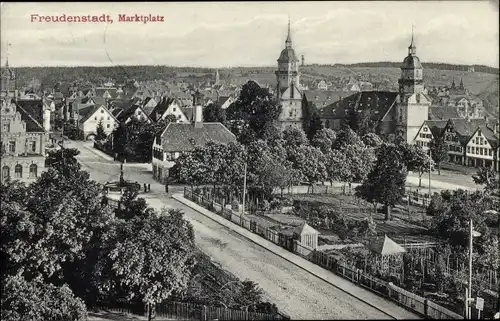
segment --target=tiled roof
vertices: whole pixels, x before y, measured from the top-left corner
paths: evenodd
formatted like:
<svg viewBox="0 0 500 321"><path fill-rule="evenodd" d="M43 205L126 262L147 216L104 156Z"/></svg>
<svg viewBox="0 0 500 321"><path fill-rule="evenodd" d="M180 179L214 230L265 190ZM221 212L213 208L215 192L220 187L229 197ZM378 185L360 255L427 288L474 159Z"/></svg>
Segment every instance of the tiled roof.
<svg viewBox="0 0 500 321"><path fill-rule="evenodd" d="M123 111L123 109L118 107L116 108L114 108L111 112L113 116L118 117Z"/></svg>
<svg viewBox="0 0 500 321"><path fill-rule="evenodd" d="M450 119L449 122L452 126L454 130L461 138L462 143L465 144L473 134L479 126L486 126L486 119L473 119L469 120L460 118L456 118L454 119Z"/></svg>
<svg viewBox="0 0 500 321"><path fill-rule="evenodd" d="M357 110L374 110L374 120L380 121L395 103L398 96L398 92L378 91L367 91L353 94L323 108L320 112L320 118L327 118L344 119L346 116L349 109L354 108Z"/></svg>
<svg viewBox="0 0 500 321"><path fill-rule="evenodd" d="M16 110L21 114L21 118L26 124L26 132L45 132L45 130L41 124L28 112L21 106L19 104L16 106Z"/></svg>
<svg viewBox="0 0 500 321"><path fill-rule="evenodd" d="M34 120L40 124L43 124L43 107L44 105L42 100L33 100L29 99L25 100L19 99L17 101L17 106L19 106L23 108L30 116L34 118Z"/></svg>
<svg viewBox="0 0 500 321"><path fill-rule="evenodd" d="M446 126L447 122L447 120L428 120L424 122L429 128L431 132L434 137L438 137L441 136L443 130Z"/></svg>
<svg viewBox="0 0 500 321"><path fill-rule="evenodd" d="M453 118L459 118L458 109L454 107L429 107L429 118L432 120L447 120Z"/></svg>
<svg viewBox="0 0 500 321"><path fill-rule="evenodd" d="M194 112L194 108L192 107L181 107L181 110L184 114L188 120L192 121L193 119Z"/></svg>
<svg viewBox="0 0 500 321"><path fill-rule="evenodd" d="M161 115L163 115L170 105L174 100L175 99L171 98L163 97L160 101L151 112L149 116L155 122L156 122L160 119L157 119L157 115L158 113L161 118Z"/></svg>
<svg viewBox="0 0 500 321"><path fill-rule="evenodd" d="M486 126L479 125L478 129L481 130L482 135L485 137L493 148L497 148L499 145L499 137L498 133L496 134L489 128Z"/></svg>
<svg viewBox="0 0 500 321"><path fill-rule="evenodd" d="M355 93L354 92L336 91L314 90L306 90L302 92L304 94L307 100L310 105L314 105L316 108L320 109L343 98L347 97Z"/></svg>
<svg viewBox="0 0 500 321"><path fill-rule="evenodd" d="M191 123L169 123L165 129L161 136L161 141L164 152L188 152L194 150L196 145L205 145L208 141L213 141L221 143L227 143L237 140L233 133L221 123L203 123L202 128L197 128Z"/></svg>
<svg viewBox="0 0 500 321"><path fill-rule="evenodd" d="M78 112L80 120L80 124L81 122L82 124L92 116L97 110L100 106L101 105L91 105L87 106L80 108Z"/></svg>

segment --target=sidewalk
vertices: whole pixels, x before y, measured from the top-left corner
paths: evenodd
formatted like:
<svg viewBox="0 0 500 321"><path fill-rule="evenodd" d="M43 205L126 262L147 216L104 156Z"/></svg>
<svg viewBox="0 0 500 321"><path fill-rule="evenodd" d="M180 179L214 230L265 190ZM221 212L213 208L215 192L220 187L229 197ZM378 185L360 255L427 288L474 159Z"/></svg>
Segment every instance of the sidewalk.
<svg viewBox="0 0 500 321"><path fill-rule="evenodd" d="M419 316L407 310L388 300L358 286L336 275L329 271L294 254L232 222L225 219L184 198L182 194L174 194L173 198L187 206L246 238L290 262L305 270L356 298L397 319L422 319Z"/></svg>
<svg viewBox="0 0 500 321"><path fill-rule="evenodd" d="M97 156L101 158L103 158L109 161L114 161L113 157L110 156L93 147L93 145L84 142L82 145L85 148Z"/></svg>

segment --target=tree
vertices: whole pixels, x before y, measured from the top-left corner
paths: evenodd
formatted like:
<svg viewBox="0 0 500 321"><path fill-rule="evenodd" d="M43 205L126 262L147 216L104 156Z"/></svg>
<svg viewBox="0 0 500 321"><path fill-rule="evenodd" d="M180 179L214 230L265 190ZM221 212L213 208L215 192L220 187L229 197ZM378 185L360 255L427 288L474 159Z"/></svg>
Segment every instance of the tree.
<svg viewBox="0 0 500 321"><path fill-rule="evenodd" d="M98 141L102 141L106 139L107 135L106 135L102 121L103 120L100 120L97 126L96 133L96 140Z"/></svg>
<svg viewBox="0 0 500 321"><path fill-rule="evenodd" d="M320 117L317 111L313 112L306 134L310 142L315 137L316 133L324 128Z"/></svg>
<svg viewBox="0 0 500 321"><path fill-rule="evenodd" d="M225 123L226 119L225 112L221 107L213 103L212 103L208 105L203 109L203 118L204 122L216 122Z"/></svg>
<svg viewBox="0 0 500 321"><path fill-rule="evenodd" d="M151 208L149 208L144 198L137 198L140 190L140 186L134 186L127 188L121 198L120 208L116 210L116 215L117 217L125 220L129 220L135 217L140 217L145 218L150 216L154 214L154 210Z"/></svg>
<svg viewBox="0 0 500 321"><path fill-rule="evenodd" d="M291 150L290 159L294 168L300 171L305 179L310 183L313 189L316 182L322 182L327 179L326 163L326 159L324 154L318 149L314 147L307 145L301 145L292 151Z"/></svg>
<svg viewBox="0 0 500 321"><path fill-rule="evenodd" d="M49 150L45 162L45 166L53 168L63 175L67 176L76 173L80 170L81 166L76 158L80 153L79 149L73 148L64 148L62 146L60 150Z"/></svg>
<svg viewBox="0 0 500 321"><path fill-rule="evenodd" d="M311 141L311 145L315 147L320 149L325 155L329 153L332 149L333 143L335 142L336 138L336 132L331 129L327 128L323 128L323 129L317 131L316 133Z"/></svg>
<svg viewBox="0 0 500 321"><path fill-rule="evenodd" d="M430 157L420 146L405 143L399 146L402 146L407 168L410 171L417 172L419 175L419 187L421 187L422 175L427 172L428 173L434 166L434 161Z"/></svg>
<svg viewBox="0 0 500 321"><path fill-rule="evenodd" d="M383 141L377 134L373 133L367 133L361 137L362 142L367 146L372 147L378 147L383 144Z"/></svg>
<svg viewBox="0 0 500 321"><path fill-rule="evenodd" d="M326 156L326 164L327 176L333 186L333 181L350 182L352 181L352 177L351 168L348 163L345 154L337 150L331 150Z"/></svg>
<svg viewBox="0 0 500 321"><path fill-rule="evenodd" d="M473 179L476 185L483 185L486 191L492 193L498 193L499 186L500 184L499 180L500 180L499 174L490 167L480 167L475 175L472 176Z"/></svg>
<svg viewBox="0 0 500 321"><path fill-rule="evenodd" d="M246 311L255 311L257 306L263 302L263 297L264 293L262 289L255 282L248 280L244 280L236 289L236 290L232 287L223 287L219 294L220 301L225 303L225 305L234 309L243 309Z"/></svg>
<svg viewBox="0 0 500 321"><path fill-rule="evenodd" d="M471 192L459 189L460 190L453 191L450 198L442 198L445 203L439 207L435 206L434 216L432 220L432 230L434 235L439 238L446 240L450 245L459 247L464 249L468 246L469 224L469 220L473 220L474 229L484 235L487 228L483 212L489 209L493 208L493 200L490 196L486 195L479 191L471 193Z"/></svg>
<svg viewBox="0 0 500 321"><path fill-rule="evenodd" d="M239 98L227 108L226 112L227 120L235 124L240 124L236 127L230 126L231 130L238 136L243 133L247 138L238 141L245 144L253 141L248 138L257 139L263 139L268 127L274 125L281 113L281 106L273 96L269 92L267 88L261 88L258 84L253 81L249 81L242 87Z"/></svg>
<svg viewBox="0 0 500 321"><path fill-rule="evenodd" d="M349 145L361 145L362 143L361 139L359 137L353 130L348 127L342 129L337 133L337 137L333 145L333 149L340 149L344 146Z"/></svg>
<svg viewBox="0 0 500 321"><path fill-rule="evenodd" d="M39 280L26 281L23 277L19 275L9 276L2 280L1 303L1 319L6 321L29 320L87 320L87 315L86 306L82 300L76 297L68 286L64 286L58 287L51 284L45 284Z"/></svg>
<svg viewBox="0 0 500 321"><path fill-rule="evenodd" d="M393 206L400 202L405 192L405 186L407 171L404 161L403 156L398 147L392 144L383 144L378 150L376 163L374 167L368 175L367 178L360 186L356 187L356 195L361 198L373 204L380 203L384 205L385 211L385 220L391 220L391 210Z"/></svg>
<svg viewBox="0 0 500 321"><path fill-rule="evenodd" d="M431 154L432 159L436 165L438 170L438 174L440 175L441 164L448 161L449 157L448 153L449 147L445 140L444 135L440 136L435 136L435 134L429 144L429 150Z"/></svg>
<svg viewBox="0 0 500 321"><path fill-rule="evenodd" d="M285 143L285 147L287 148L289 147L293 148L309 144L309 142L305 133L302 129L297 128L293 127L288 127L290 128L286 128L283 132L283 139Z"/></svg>
<svg viewBox="0 0 500 321"><path fill-rule="evenodd" d="M106 287L124 293L128 299L139 299L150 307L148 319L151 320L151 312L154 305L163 301L175 293L180 293L185 290L190 279L192 270L195 265L195 249L194 234L191 224L184 219L182 211L173 209L167 210L163 209L161 214L143 218L135 218L127 221L117 222L116 233L113 239L109 241L108 254L102 256L103 263L99 265L99 273L108 274L110 279Z"/></svg>
<svg viewBox="0 0 500 321"><path fill-rule="evenodd" d="M347 109L347 113L346 117L344 121L347 126L357 134L360 136L363 136L369 133L374 133L377 123L374 119L374 114L371 109L361 110L357 110L353 107Z"/></svg>

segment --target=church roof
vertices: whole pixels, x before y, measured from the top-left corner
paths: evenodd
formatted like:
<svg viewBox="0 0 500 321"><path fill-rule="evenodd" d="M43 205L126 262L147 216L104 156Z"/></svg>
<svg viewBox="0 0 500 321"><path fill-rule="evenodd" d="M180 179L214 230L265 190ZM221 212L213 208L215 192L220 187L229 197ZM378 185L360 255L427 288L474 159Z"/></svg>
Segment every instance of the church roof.
<svg viewBox="0 0 500 321"><path fill-rule="evenodd" d="M369 245L369 249L377 254L382 255L388 255L401 254L407 251L401 246L385 235L384 238L378 238L372 241Z"/></svg>

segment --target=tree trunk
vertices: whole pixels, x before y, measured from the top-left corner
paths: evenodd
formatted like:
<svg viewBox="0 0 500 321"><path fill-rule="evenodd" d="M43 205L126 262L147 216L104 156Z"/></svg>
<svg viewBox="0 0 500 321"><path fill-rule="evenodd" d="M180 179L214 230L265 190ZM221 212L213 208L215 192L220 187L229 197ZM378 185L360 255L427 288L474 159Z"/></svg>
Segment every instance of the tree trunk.
<svg viewBox="0 0 500 321"><path fill-rule="evenodd" d="M152 319L152 304L148 303L148 321L151 321Z"/></svg>
<svg viewBox="0 0 500 321"><path fill-rule="evenodd" d="M419 172L419 187L423 186L421 185L422 183L422 178L423 172Z"/></svg>
<svg viewBox="0 0 500 321"><path fill-rule="evenodd" d="M385 220L391 220L392 218L391 213L392 207L389 205L385 205Z"/></svg>
<svg viewBox="0 0 500 321"><path fill-rule="evenodd" d="M441 174L440 169L440 162L437 167L438 169L438 175L440 175Z"/></svg>

